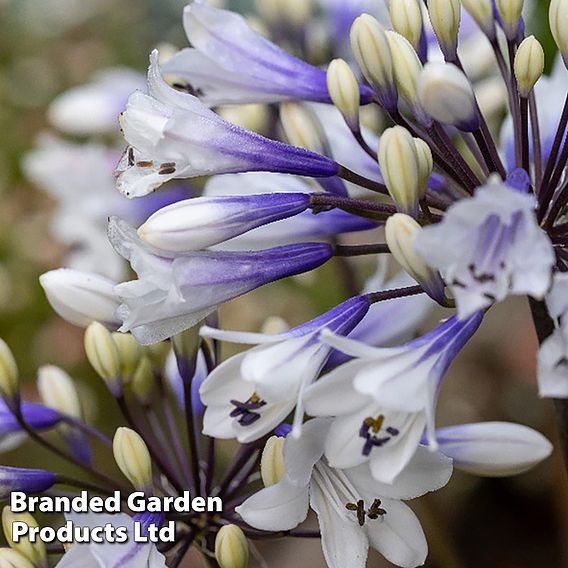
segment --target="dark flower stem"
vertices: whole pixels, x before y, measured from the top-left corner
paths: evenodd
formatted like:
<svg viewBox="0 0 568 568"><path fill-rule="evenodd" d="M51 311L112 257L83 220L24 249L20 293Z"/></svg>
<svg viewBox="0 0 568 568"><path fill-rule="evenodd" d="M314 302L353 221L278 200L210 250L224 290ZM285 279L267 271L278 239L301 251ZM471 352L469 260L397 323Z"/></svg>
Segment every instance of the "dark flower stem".
<svg viewBox="0 0 568 568"><path fill-rule="evenodd" d="M528 122L528 99L524 97L520 98L521 133L521 166L526 172L530 174L529 163L529 145Z"/></svg>
<svg viewBox="0 0 568 568"><path fill-rule="evenodd" d="M359 186L384 195L389 195L388 191L385 185L383 184L367 178L356 173L340 164L337 176L345 180L353 183Z"/></svg>
<svg viewBox="0 0 568 568"><path fill-rule="evenodd" d="M383 301L405 297L421 294L426 292L424 290L421 286L417 285L408 287L389 290L383 291L373 292L366 295L367 298L371 304Z"/></svg>
<svg viewBox="0 0 568 568"><path fill-rule="evenodd" d="M387 244L379 243L377 244L355 245L333 245L334 252L334 256L347 256L347 257L368 255L371 254L387 254L391 252Z"/></svg>
<svg viewBox="0 0 568 568"><path fill-rule="evenodd" d="M547 311L544 301L539 301L529 298L529 302L537 336L540 345L554 332L555 328L554 323ZM568 399L553 399L555 410L557 426L559 431L566 469L568 470Z"/></svg>
<svg viewBox="0 0 568 568"><path fill-rule="evenodd" d="M533 146L533 159L535 171L535 187L539 187L542 181L543 171L543 162L541 140L540 129L536 99L534 89L529 96L529 105L531 125L531 130Z"/></svg>

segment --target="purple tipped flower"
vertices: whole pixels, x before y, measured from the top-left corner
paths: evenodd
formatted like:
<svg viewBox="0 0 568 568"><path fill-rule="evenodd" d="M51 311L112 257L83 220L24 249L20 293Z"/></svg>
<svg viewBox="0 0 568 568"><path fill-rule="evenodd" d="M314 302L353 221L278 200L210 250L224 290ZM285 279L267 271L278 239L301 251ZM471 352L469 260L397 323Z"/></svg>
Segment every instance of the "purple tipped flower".
<svg viewBox="0 0 568 568"><path fill-rule="evenodd" d="M0 499L6 499L12 491L20 491L27 494L34 493L40 493L52 487L56 482L56 475L46 470L18 468L5 466L0 466Z"/></svg>

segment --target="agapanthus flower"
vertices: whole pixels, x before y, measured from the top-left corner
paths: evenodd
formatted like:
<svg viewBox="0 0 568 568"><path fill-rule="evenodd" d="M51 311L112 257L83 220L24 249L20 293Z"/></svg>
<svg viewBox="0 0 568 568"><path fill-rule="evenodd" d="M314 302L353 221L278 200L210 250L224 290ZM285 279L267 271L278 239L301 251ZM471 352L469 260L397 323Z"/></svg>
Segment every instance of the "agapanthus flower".
<svg viewBox="0 0 568 568"><path fill-rule="evenodd" d="M503 299L512 294L526 294L541 300L550 287L555 257L551 242L536 220L534 197L510 187L494 176L483 186L477 189L473 198L462 200L451 206L440 224L426 228L415 240L415 248L427 263L440 271L456 300L459 317L464 318Z"/></svg>
<svg viewBox="0 0 568 568"><path fill-rule="evenodd" d="M345 470L333 468L324 456L325 440L330 423L329 419L315 419L308 422L300 439L287 438L284 447L285 476L279 483L261 490L236 508L236 512L250 525L259 529L276 531L293 529L305 520L311 507L317 515L322 537L322 548L329 568L364 567L369 547L376 549L395 565L409 568L422 565L427 555L427 545L420 523L410 508L402 502L444 486L452 473L451 461L441 455L419 450L399 481L392 486L375 481L364 466Z"/></svg>
<svg viewBox="0 0 568 568"><path fill-rule="evenodd" d="M338 174L339 166L334 161L303 149L294 147L269 139L226 122L218 115L209 109L195 96L175 90L163 80L158 64L158 54L155 50L151 56L151 62L148 76L149 96L137 91L129 99L127 107L121 118L121 125L126 139L131 146L125 153L118 167L117 188L129 198L146 195L170 179L246 171L271 171L319 177L330 177Z"/></svg>
<svg viewBox="0 0 568 568"><path fill-rule="evenodd" d="M207 407L204 418L204 431L209 435L221 438L237 438L242 442L253 441L271 431L296 408L295 435L299 435L303 414L303 397L307 388L316 378L331 353L331 348L318 342L319 332L323 329L330 329L339 334L349 333L361 320L371 305L367 297L358 296L346 301L311 321L279 334L272 335L204 329L203 334L219 339L242 343L259 343L260 345L230 358L214 370L203 383L200 390L201 399Z"/></svg>
<svg viewBox="0 0 568 568"><path fill-rule="evenodd" d="M307 391L305 398L306 412L313 416L334 416L325 444L325 456L333 467L348 468L368 462L374 478L384 483L392 483L405 468L415 452L426 427L432 447L436 447L435 430L435 407L439 391L446 372L454 358L480 325L483 316L479 312L463 322L452 317L424 336L400 346L388 348L371 347L361 342L338 336L330 332L323 332L320 337L323 342L355 358L325 375Z"/></svg>
<svg viewBox="0 0 568 568"><path fill-rule="evenodd" d="M52 487L56 482L56 476L51 472L46 470L0 466L0 498L7 499L12 491L20 491L29 494L40 493Z"/></svg>

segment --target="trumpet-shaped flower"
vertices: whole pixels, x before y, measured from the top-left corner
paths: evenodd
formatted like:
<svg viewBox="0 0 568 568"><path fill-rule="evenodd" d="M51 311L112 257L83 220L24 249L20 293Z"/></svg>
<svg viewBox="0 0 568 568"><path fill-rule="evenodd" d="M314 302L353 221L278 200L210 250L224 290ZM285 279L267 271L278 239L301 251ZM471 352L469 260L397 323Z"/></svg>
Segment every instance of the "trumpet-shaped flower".
<svg viewBox="0 0 568 568"><path fill-rule="evenodd" d="M451 461L439 454L431 453L420 448L395 485L386 485L373 479L366 468L359 467L343 470L332 468L324 455L324 446L329 423L329 419L313 419L306 424L301 439L287 438L284 445L285 476L280 482L262 490L247 499L236 511L249 525L262 530L291 530L304 521L311 506L317 515L322 538L322 546L327 565L331 568L361 568L365 566L369 546L375 549L395 565L410 568L423 565L427 552L427 545L420 523L412 511L402 501L444 487L452 472Z"/></svg>
<svg viewBox="0 0 568 568"><path fill-rule="evenodd" d="M242 16L230 11L218 9L201 2L193 2L184 9L184 27L188 38L193 47L184 49L170 59L164 66L164 71L187 80L190 89L209 105L273 102L289 99L308 100L331 103L327 88L325 71L304 62L289 54L251 28ZM362 102L370 102L373 92L366 86L360 85Z"/></svg>
<svg viewBox="0 0 568 568"><path fill-rule="evenodd" d="M510 187L493 176L486 185L477 189L473 198L461 200L449 208L442 222L435 226L426 227L414 241L416 250L426 263L439 270L456 299L459 317L464 318L505 298L511 294L526 294L541 300L550 286L555 257L551 242L536 221L534 197Z"/></svg>
<svg viewBox="0 0 568 568"><path fill-rule="evenodd" d="M332 160L309 151L271 140L227 122L208 108L195 96L178 91L167 84L162 77L158 64L158 54L155 50L151 56L151 62L148 75L149 96L138 91L131 95L125 112L121 117L121 124L125 138L130 145L117 168L117 187L127 197L138 197L148 194L170 179L246 171L271 171L319 177L332 177L338 172L339 165Z"/></svg>
<svg viewBox="0 0 568 568"><path fill-rule="evenodd" d="M348 468L368 462L374 478L384 483L392 483L404 469L415 452L425 428L433 448L436 448L434 419L437 396L446 372L454 358L480 325L483 316L479 312L465 321L452 317L424 336L398 347L386 348L371 347L361 342L324 332L319 336L323 342L355 358L325 375L307 391L305 398L306 413L316 416L334 416L325 444L326 457L333 467Z"/></svg>
<svg viewBox="0 0 568 568"><path fill-rule="evenodd" d="M344 302L317 318L281 334L270 335L220 331L206 328L201 333L219 339L245 343L261 343L252 349L232 357L215 369L204 382L200 390L202 401L207 407L204 418L204 433L221 438L237 438L242 442L248 442L259 438L272 430L296 408L295 435L299 434L303 415L303 395L307 387L315 380L331 352L331 348L318 341L319 332L326 327L339 334L349 333L361 320L369 308L369 302L365 296L358 296Z"/></svg>
<svg viewBox="0 0 568 568"><path fill-rule="evenodd" d="M215 251L198 251L175 254L158 252L142 242L133 228L123 221L112 217L109 226L109 239L119 254L128 260L138 276L138 280L119 284L114 290L122 302L116 313L123 323L119 331L131 331L141 344L157 343L195 325L227 301L273 281L314 269L329 260L332 255L332 247L325 243L305 243L246 253Z"/></svg>
<svg viewBox="0 0 568 568"><path fill-rule="evenodd" d="M545 397L568 398L568 275L564 273L558 273L554 276L552 288L546 299L548 310L556 325L556 329L541 345L538 356L538 378L540 395Z"/></svg>

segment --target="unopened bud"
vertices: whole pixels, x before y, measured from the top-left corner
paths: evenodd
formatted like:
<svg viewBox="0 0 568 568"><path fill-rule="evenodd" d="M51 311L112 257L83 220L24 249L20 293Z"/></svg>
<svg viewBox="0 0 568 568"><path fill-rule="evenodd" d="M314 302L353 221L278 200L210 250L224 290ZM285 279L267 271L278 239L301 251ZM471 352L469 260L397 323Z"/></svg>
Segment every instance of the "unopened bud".
<svg viewBox="0 0 568 568"><path fill-rule="evenodd" d="M432 152L428 144L423 140L419 138L414 138L414 141L418 158L419 184L419 198L422 199L425 195L431 175L433 171L433 157Z"/></svg>
<svg viewBox="0 0 568 568"><path fill-rule="evenodd" d="M419 102L417 88L419 77L422 71L422 64L415 50L408 40L398 33L391 31L387 31L386 34L390 48L398 92L403 99L408 103L417 117L422 122L426 121L425 115Z"/></svg>
<svg viewBox="0 0 568 568"><path fill-rule="evenodd" d="M495 477L509 476L522 473L532 468L550 455L553 448L549 441L540 433L523 425L504 422L483 422L485 423L466 424L438 429L436 435L440 451L452 459L455 467L477 475Z"/></svg>
<svg viewBox="0 0 568 568"><path fill-rule="evenodd" d="M14 400L18 397L19 387L19 375L17 365L11 350L5 342L0 338L0 395L6 399Z"/></svg>
<svg viewBox="0 0 568 568"><path fill-rule="evenodd" d="M393 28L395 31L407 39L412 45L417 52L420 48L420 43L423 30L423 23L422 12L419 0L398 0L390 3L390 16Z"/></svg>
<svg viewBox="0 0 568 568"><path fill-rule="evenodd" d="M353 22L350 32L350 40L353 53L358 64L364 76L372 87L376 90L380 103L387 111L394 111L397 107L398 97L391 53L386 34L379 22L373 17L368 14L362 14Z"/></svg>
<svg viewBox="0 0 568 568"><path fill-rule="evenodd" d="M451 60L455 59L456 55L458 36L461 18L461 0L428 0L428 9L431 23L443 53L447 60Z"/></svg>
<svg viewBox="0 0 568 568"><path fill-rule="evenodd" d="M119 358L120 375L123 381L124 382L128 382L136 370L142 355L142 347L131 334L115 332L112 336L118 352Z"/></svg>
<svg viewBox="0 0 568 568"><path fill-rule="evenodd" d="M120 302L113 292L115 283L111 280L97 274L64 268L50 271L41 275L39 279L51 306L63 319L77 326L86 327L94 321L98 321L113 329L119 327L120 323L115 313Z"/></svg>
<svg viewBox="0 0 568 568"><path fill-rule="evenodd" d="M99 376L104 380L108 387L115 396L121 394L122 387L122 383L120 375L120 360L117 347L110 332L100 323L94 321L86 330L84 338L85 349L88 360Z"/></svg>
<svg viewBox="0 0 568 568"><path fill-rule="evenodd" d="M237 525L230 524L222 527L217 534L215 541L215 556L220 568L247 568L249 559L249 550L247 538L243 532Z"/></svg>
<svg viewBox="0 0 568 568"><path fill-rule="evenodd" d="M266 443L262 454L260 468L263 482L266 487L277 484L281 481L285 474L284 457L283 450L285 439L284 437L272 436Z"/></svg>
<svg viewBox="0 0 568 568"><path fill-rule="evenodd" d="M45 405L73 418L82 418L82 409L79 397L74 384L70 376L64 371L58 367L51 365L41 366L38 372L38 391Z"/></svg>
<svg viewBox="0 0 568 568"><path fill-rule="evenodd" d="M409 131L399 125L384 131L380 139L378 150L378 159L382 175L390 195L396 203L399 210L409 215L417 216L418 212L419 190L420 181L419 172L419 162L415 142Z"/></svg>
<svg viewBox="0 0 568 568"><path fill-rule="evenodd" d="M359 122L359 105L360 99L359 86L356 77L348 64L342 59L335 59L329 65L327 71L327 84L330 97L333 103L341 113L350 129L354 132L360 131Z"/></svg>
<svg viewBox="0 0 568 568"><path fill-rule="evenodd" d="M564 60L565 65L568 67L568 0L552 0L549 9L549 23L552 34L556 44Z"/></svg>
<svg viewBox="0 0 568 568"><path fill-rule="evenodd" d="M35 528L39 526L33 516L28 513L13 513L7 505L2 512L2 524L5 537L10 547L20 554L37 568L48 568L46 548L44 542L37 537L32 543L27 535L19 536L18 542L14 542L12 533L13 527L13 523L18 522L25 523L28 527ZM0 559L0 567L3 563Z"/></svg>
<svg viewBox="0 0 568 568"><path fill-rule="evenodd" d="M544 71L545 59L544 51L539 41L533 36L528 36L519 46L515 57L514 66L514 70L518 85L520 97L527 98Z"/></svg>
<svg viewBox="0 0 568 568"><path fill-rule="evenodd" d="M0 548L0 568L37 568L27 558L15 550L11 548Z"/></svg>
<svg viewBox="0 0 568 568"><path fill-rule="evenodd" d="M441 304L445 303L444 285L438 272L430 268L416 253L413 242L416 236L422 229L418 223L411 217L401 213L397 213L388 218L385 227L386 241L392 255L402 268L417 281L430 296Z"/></svg>
<svg viewBox="0 0 568 568"><path fill-rule="evenodd" d="M516 39L519 31L519 21L521 17L524 3L524 0L495 0L496 5L501 19L501 24L506 36L508 40L512 41Z"/></svg>
<svg viewBox="0 0 568 568"><path fill-rule="evenodd" d="M146 406L151 403L153 396L156 382L151 363L148 357L143 356L139 362L138 366L132 378L130 385L132 392L137 400L141 405Z"/></svg>
<svg viewBox="0 0 568 568"><path fill-rule="evenodd" d="M152 486L152 471L151 458L146 444L140 435L132 429L124 427L119 427L116 432L113 441L113 452L116 463L124 475L136 489L149 494Z"/></svg>
<svg viewBox="0 0 568 568"><path fill-rule="evenodd" d="M217 108L216 112L226 121L252 131L260 133L265 132L270 121L269 109L266 104L254 103L249 104L231 105L223 105Z"/></svg>
<svg viewBox="0 0 568 568"><path fill-rule="evenodd" d="M488 38L492 40L495 38L495 25L494 10L492 0L462 0L464 6L468 12Z"/></svg>
<svg viewBox="0 0 568 568"><path fill-rule="evenodd" d="M299 147L303 148L322 155L326 153L327 140L321 125L313 112L307 107L299 103L291 102L285 102L280 105L280 120L285 135L290 144Z"/></svg>
<svg viewBox="0 0 568 568"><path fill-rule="evenodd" d="M476 99L471 85L465 74L455 65L448 63L428 63L424 67L419 80L419 96L421 104L428 114L441 123L454 125L460 130L470 132L478 129L480 125L480 119Z"/></svg>

